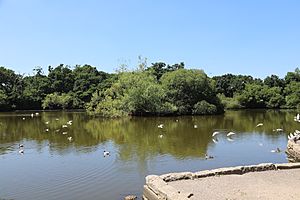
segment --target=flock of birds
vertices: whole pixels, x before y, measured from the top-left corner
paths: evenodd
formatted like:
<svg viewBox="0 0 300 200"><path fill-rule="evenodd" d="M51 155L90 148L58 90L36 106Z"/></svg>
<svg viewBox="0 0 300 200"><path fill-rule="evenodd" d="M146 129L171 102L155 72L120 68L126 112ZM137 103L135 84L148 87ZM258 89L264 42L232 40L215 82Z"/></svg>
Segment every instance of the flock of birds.
<svg viewBox="0 0 300 200"><path fill-rule="evenodd" d="M62 130L62 134L65 135L69 133L65 130L74 123L72 122L74 121L70 120L69 121L62 125L62 129L57 129L56 128L55 132L60 132ZM19 149L18 153L23 155L25 151L24 150L24 144L19 144ZM110 156L110 152L105 150L103 152L103 156L106 157ZM39 113L31 113L30 116L32 119L35 116L39 116ZM68 138L67 136L67 140L70 142L74 140L73 139L70 135ZM49 132L50 130L51 129L47 128L46 127L45 132ZM43 122L47 125L49 125L50 122L49 121L45 121L47 122ZM56 118L55 121L59 121L59 118ZM24 118L23 116L22 120L26 120L25 116Z"/></svg>
<svg viewBox="0 0 300 200"><path fill-rule="evenodd" d="M293 141L295 142L299 140L300 140L300 131L296 130L294 133L290 133L288 136L288 139ZM212 133L212 140L214 143L218 143L218 139L217 136L223 132L217 131L216 131ZM237 133L231 131L226 134L227 138L227 140L231 142L234 141L231 137ZM24 154L24 146L23 144L19 144L19 152L20 154ZM63 129L68 127L68 126L72 125L73 121L71 120L64 124L62 126ZM298 114L294 117L294 121L300 122L300 114ZM103 156L105 157L110 156L110 152L105 150L104 149ZM281 149L279 148L274 149L276 150L271 150L271 152L276 153L280 153L281 151ZM206 154L205 155L205 159L213 159L214 157L210 155ZM273 129L273 131L279 132L283 132L283 129L281 128L276 128L278 129ZM33 118L35 116L39 116L39 113L32 113L29 115ZM163 130L164 124L159 124L157 127ZM259 123L255 126L258 127L264 126L263 125L263 123ZM67 140L71 142L73 139L71 136L66 138L68 139ZM160 138L163 138L163 134L161 134L157 136ZM63 136L64 135L68 133L65 131L62 132ZM48 125L50 121L46 121L45 124ZM45 131L48 132L49 132L49 128L46 128ZM197 128L199 127L196 125L194 125L195 130ZM56 132L59 132L60 130L61 129L57 129ZM24 120L27 118L23 117L22 119ZM55 120L57 121L60 119L56 118ZM260 145L261 146L262 146L261 142ZM178 120L175 121L178 122Z"/></svg>
<svg viewBox="0 0 300 200"><path fill-rule="evenodd" d="M290 133L288 136L289 141L290 140L292 140L295 142L299 140L300 140L300 131L298 130L297 129L294 133ZM218 140L217 136L222 133L225 133L220 131L216 131L212 133L212 140L214 143L218 143ZM227 133L226 132L227 140L231 142L234 141L232 138L236 133L232 131L231 131ZM270 152L275 153L279 153L283 151L281 149L277 147L277 148L270 151ZM294 121L300 122L300 114L298 114L294 117ZM210 155L206 154L204 155L205 159L213 159L214 157ZM281 128L277 128L272 130L275 132L283 132L283 129ZM164 124L159 124L157 127L163 130ZM255 126L258 127L260 127L264 125L263 123L259 123ZM158 138L163 138L163 134L159 134L161 135L158 135ZM194 128L198 128L198 126L194 124ZM258 144L261 146L263 146L262 142ZM178 120L175 121L178 122Z"/></svg>
<svg viewBox="0 0 300 200"><path fill-rule="evenodd" d="M66 128L68 128L68 126L71 126L73 122L74 121L70 120L69 121L62 125L62 129L57 129L56 128L55 132L60 132L62 130L62 134L65 135L69 132L66 131ZM19 152L20 154L24 154L24 144L19 144ZM39 113L31 113L29 116L32 118L36 116L36 117L39 116ZM70 135L68 138L67 136L67 140L70 142L74 140L73 139ZM47 127L45 130L45 132L49 132L51 130ZM47 121L45 123L44 121L45 125L49 125L49 123L51 122ZM22 117L22 120L26 120L26 118L24 117ZM59 118L56 118L55 121L59 121Z"/></svg>

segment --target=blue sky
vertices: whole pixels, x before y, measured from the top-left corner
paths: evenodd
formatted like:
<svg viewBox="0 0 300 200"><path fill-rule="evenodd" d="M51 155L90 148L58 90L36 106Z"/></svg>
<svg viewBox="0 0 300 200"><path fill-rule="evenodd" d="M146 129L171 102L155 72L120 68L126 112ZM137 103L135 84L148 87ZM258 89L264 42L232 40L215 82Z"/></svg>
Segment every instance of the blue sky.
<svg viewBox="0 0 300 200"><path fill-rule="evenodd" d="M300 1L264 0L234 1L224 0L93 0L0 0L0 64L23 74L32 73L32 69L36 66L42 66L46 72L48 65L56 66L61 63L73 66L77 64L91 64L103 71L112 72L124 63L132 67L137 65L139 55L148 58L148 63L162 61L171 64L184 62L188 68L203 69L209 76L220 75L228 73L249 75L262 78L272 74L276 74L282 77L289 71L293 71L300 64Z"/></svg>

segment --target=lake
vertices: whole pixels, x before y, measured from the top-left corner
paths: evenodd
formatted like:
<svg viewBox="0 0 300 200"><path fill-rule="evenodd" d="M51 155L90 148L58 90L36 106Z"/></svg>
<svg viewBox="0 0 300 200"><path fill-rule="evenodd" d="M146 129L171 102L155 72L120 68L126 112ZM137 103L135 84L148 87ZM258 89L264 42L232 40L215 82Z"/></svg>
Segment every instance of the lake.
<svg viewBox="0 0 300 200"><path fill-rule="evenodd" d="M210 116L154 117L135 117L119 119L106 119L90 117L85 112L40 112L32 117L30 111L0 113L0 199L36 199L46 200L63 199L108 200L112 199L121 200L127 195L132 194L141 197L145 176L152 174L160 174L183 171L196 171L231 166L256 164L264 162L282 163L287 162L287 157L284 152L287 142L287 134L300 127L300 123L294 121L294 117L297 113L293 110L243 110L239 111L227 111L224 115ZM19 144L23 144L24 153L19 153ZM220 131L216 138L212 138L212 132ZM212 155L214 159L205 159L205 154ZM237 133L229 137L225 136L230 131ZM280 153L272 153L277 148L282 149ZM110 152L110 156L103 156L105 150ZM255 127L262 122L263 126ZM273 129L284 129L280 132ZM163 128L158 128L159 124Z"/></svg>

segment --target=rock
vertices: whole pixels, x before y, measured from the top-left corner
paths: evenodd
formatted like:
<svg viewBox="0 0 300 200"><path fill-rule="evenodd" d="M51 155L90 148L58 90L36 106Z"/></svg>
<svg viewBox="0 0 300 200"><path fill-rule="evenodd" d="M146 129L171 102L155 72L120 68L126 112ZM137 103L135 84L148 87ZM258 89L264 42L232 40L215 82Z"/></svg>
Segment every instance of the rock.
<svg viewBox="0 0 300 200"><path fill-rule="evenodd" d="M126 196L124 200L137 200L137 196L133 195L128 195L130 196Z"/></svg>

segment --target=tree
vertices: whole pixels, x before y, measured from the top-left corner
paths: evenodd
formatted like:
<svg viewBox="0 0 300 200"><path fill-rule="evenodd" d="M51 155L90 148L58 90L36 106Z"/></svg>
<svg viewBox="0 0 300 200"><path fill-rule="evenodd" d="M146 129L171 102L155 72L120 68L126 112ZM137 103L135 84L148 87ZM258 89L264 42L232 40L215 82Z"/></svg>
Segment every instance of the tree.
<svg viewBox="0 0 300 200"><path fill-rule="evenodd" d="M292 81L290 83L286 85L284 92L286 96L285 98L286 102L287 109L288 108L296 108L300 106L300 82Z"/></svg>
<svg viewBox="0 0 300 200"><path fill-rule="evenodd" d="M73 71L74 82L72 95L73 97L73 106L76 108L84 108L85 104L85 103L90 101L93 93L97 90L98 85L104 81L108 76L108 74L104 72L99 72L96 68L89 65L82 65L84 66L77 65Z"/></svg>
<svg viewBox="0 0 300 200"><path fill-rule="evenodd" d="M267 76L264 80L264 84L268 86L269 87L277 87L284 88L284 80L279 78L277 75L270 75L272 76Z"/></svg>
<svg viewBox="0 0 300 200"><path fill-rule="evenodd" d="M69 66L65 66L62 64L61 64L54 69L53 70L50 66L49 68L49 72L48 77L51 83L51 92L66 93L72 91L74 83L74 77L71 69L69 69Z"/></svg>
<svg viewBox="0 0 300 200"><path fill-rule="evenodd" d="M49 108L50 109L63 109L70 108L71 100L72 102L72 97L70 95L63 93L61 95L55 92L56 93L49 94L46 96L44 100L42 105L43 109Z"/></svg>
<svg viewBox="0 0 300 200"><path fill-rule="evenodd" d="M178 70L166 73L162 76L161 81L164 91L166 91L166 98L167 102L172 103L178 108L179 114L192 114L193 109L195 104L203 100L211 104L215 105L217 109L216 108L217 113L223 112L223 108L218 97L216 95L215 89L212 82L202 70L196 70L178 69Z"/></svg>
<svg viewBox="0 0 300 200"><path fill-rule="evenodd" d="M41 67L38 67L34 69L34 70L36 74L32 76L28 76L23 78L24 86L22 102L22 108L25 109L41 109L42 102L48 93L49 94L51 91L51 85L50 81L47 76L44 75Z"/></svg>
<svg viewBox="0 0 300 200"><path fill-rule="evenodd" d="M298 67L297 67L294 72L288 72L286 76L285 75L285 80L286 84L288 84L292 82L292 81L299 82L300 82L300 71Z"/></svg>

